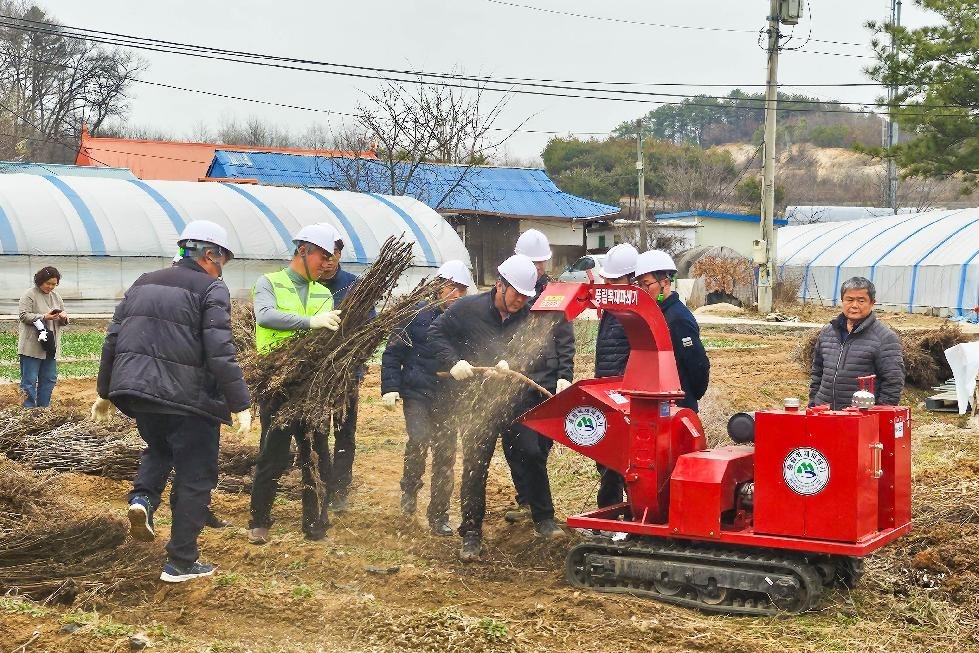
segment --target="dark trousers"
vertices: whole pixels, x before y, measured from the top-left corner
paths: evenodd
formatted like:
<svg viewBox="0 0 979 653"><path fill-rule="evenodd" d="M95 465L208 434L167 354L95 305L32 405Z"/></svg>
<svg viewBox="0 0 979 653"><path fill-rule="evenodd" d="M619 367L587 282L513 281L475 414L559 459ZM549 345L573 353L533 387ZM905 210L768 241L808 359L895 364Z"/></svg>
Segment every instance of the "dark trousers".
<svg viewBox="0 0 979 653"><path fill-rule="evenodd" d="M489 465L495 449L497 438L510 427L514 418L521 414L519 407L522 402L516 400L513 407L500 410L498 414L490 416L473 416L470 423L462 425L463 467L460 490L462 521L458 531L463 535L468 532L481 533L483 520L485 515L485 496Z"/></svg>
<svg viewBox="0 0 979 653"><path fill-rule="evenodd" d="M600 477L600 482L597 497L597 506L601 508L622 503L624 499L625 483L622 475L600 464L596 464Z"/></svg>
<svg viewBox="0 0 979 653"><path fill-rule="evenodd" d="M359 386L356 386L348 399L344 419L340 420L337 415L333 416L332 425L334 444L332 467L327 466L330 470L327 485L328 497L348 494L352 479L352 471L356 447L355 435L358 414ZM329 461L329 449L325 460Z"/></svg>
<svg viewBox="0 0 979 653"><path fill-rule="evenodd" d="M504 442L504 454L509 467L515 490L515 501L518 505L523 506L530 505L527 498L526 481L526 474L521 456L518 454L516 446L506 446L506 436ZM544 436L538 434L538 445L543 451L546 460L553 445L553 440Z"/></svg>
<svg viewBox="0 0 979 653"><path fill-rule="evenodd" d="M440 521L447 518L454 481L453 476L456 447L456 431L448 425L442 414L445 408L438 400L406 399L402 402L408 438L405 450L403 475L400 486L403 492L414 495L422 488L427 454L431 450L432 463L431 470L430 502L427 513L429 521Z"/></svg>
<svg viewBox="0 0 979 653"><path fill-rule="evenodd" d="M174 472L170 498L172 518L171 537L165 548L170 560L183 565L193 564L199 557L197 539L208 515L211 493L217 484L220 425L203 417L188 415L137 412L135 416L139 433L148 446L142 452L130 500L139 495L147 497L154 508L158 507L169 475Z"/></svg>
<svg viewBox="0 0 979 653"><path fill-rule="evenodd" d="M325 497L330 475L330 451L326 435L311 429L303 422L292 423L284 427L271 428L280 402L259 401L259 410L261 425L260 453L256 464L251 496L249 528L268 528L272 526L271 510L280 479L291 463L290 447L292 440L296 441L299 465L302 473L302 527L305 534L318 537L329 527L329 522Z"/></svg>
<svg viewBox="0 0 979 653"><path fill-rule="evenodd" d="M547 468L548 455L553 441L522 425L514 423L503 434L503 446L517 493L517 503L530 505L532 518L536 522L546 519L553 519L554 512ZM523 402L517 409L517 417L539 404L539 397L531 397Z"/></svg>

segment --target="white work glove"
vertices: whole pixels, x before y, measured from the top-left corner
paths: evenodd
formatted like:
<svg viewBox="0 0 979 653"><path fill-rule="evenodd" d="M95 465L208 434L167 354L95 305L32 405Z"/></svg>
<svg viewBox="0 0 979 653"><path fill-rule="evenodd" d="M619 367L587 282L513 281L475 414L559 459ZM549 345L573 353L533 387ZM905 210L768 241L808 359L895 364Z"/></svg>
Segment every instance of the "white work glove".
<svg viewBox="0 0 979 653"><path fill-rule="evenodd" d="M494 367L489 369L484 372L484 377L493 377L497 376L501 372L506 372L510 370L509 363L505 360L500 360Z"/></svg>
<svg viewBox="0 0 979 653"><path fill-rule="evenodd" d="M382 395L381 399L381 403L383 407L391 411L395 410L396 405L400 398L400 392L390 392Z"/></svg>
<svg viewBox="0 0 979 653"><path fill-rule="evenodd" d="M247 409L233 414L233 420L236 418L240 427L236 430L238 435L246 434L250 430L252 419L250 409Z"/></svg>
<svg viewBox="0 0 979 653"><path fill-rule="evenodd" d="M341 309L335 309L328 311L322 312L310 317L310 329L326 328L332 331L339 330Z"/></svg>
<svg viewBox="0 0 979 653"><path fill-rule="evenodd" d="M572 382L565 379L558 379L556 386L557 394L565 390L571 386Z"/></svg>
<svg viewBox="0 0 979 653"><path fill-rule="evenodd" d="M39 332L38 337L38 341L41 342L46 342L48 338L48 333L46 330L44 331Z"/></svg>
<svg viewBox="0 0 979 653"><path fill-rule="evenodd" d="M96 421L108 421L112 410L114 409L113 403L107 399L99 397L92 405L90 412L92 419Z"/></svg>
<svg viewBox="0 0 979 653"><path fill-rule="evenodd" d="M38 318L32 323L38 331L43 333L46 330L42 318Z"/></svg>
<svg viewBox="0 0 979 653"><path fill-rule="evenodd" d="M459 381L470 378L474 376L474 371L472 366L467 360L460 360L449 370L450 374L454 379Z"/></svg>

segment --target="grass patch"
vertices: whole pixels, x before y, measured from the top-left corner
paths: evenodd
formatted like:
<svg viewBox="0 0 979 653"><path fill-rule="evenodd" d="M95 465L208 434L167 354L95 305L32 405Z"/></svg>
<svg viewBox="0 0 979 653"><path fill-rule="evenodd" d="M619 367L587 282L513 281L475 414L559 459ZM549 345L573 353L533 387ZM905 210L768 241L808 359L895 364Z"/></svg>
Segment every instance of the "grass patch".
<svg viewBox="0 0 979 653"><path fill-rule="evenodd" d="M58 362L58 375L62 378L88 378L97 376L99 361L105 334L101 331L66 330L62 333L61 354L62 360ZM0 333L0 379L15 381L20 379L19 357L17 351L17 333Z"/></svg>
<svg viewBox="0 0 979 653"><path fill-rule="evenodd" d="M47 610L43 607L29 600L18 597L14 597L0 596L0 610L10 613L22 614L28 616L37 618L47 614Z"/></svg>
<svg viewBox="0 0 979 653"><path fill-rule="evenodd" d="M85 631L95 637L102 638L115 638L134 635L137 630L132 626L116 622L100 615L96 611L89 612L81 610L77 610L66 613L61 620L66 624L74 624L83 627Z"/></svg>

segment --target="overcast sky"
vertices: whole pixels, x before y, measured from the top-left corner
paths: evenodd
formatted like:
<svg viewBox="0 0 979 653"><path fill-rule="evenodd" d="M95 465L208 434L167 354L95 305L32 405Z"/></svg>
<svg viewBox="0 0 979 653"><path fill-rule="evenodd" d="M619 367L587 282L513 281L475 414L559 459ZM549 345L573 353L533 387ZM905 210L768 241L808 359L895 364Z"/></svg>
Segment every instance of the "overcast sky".
<svg viewBox="0 0 979 653"><path fill-rule="evenodd" d="M758 30L764 27L769 0L359 0L355 1L241 0L230 2L192 0L38 0L51 16L66 25L244 51L371 67L541 79L690 85L675 87L624 86L634 90L666 93L723 95L736 87L759 92L765 80L765 55L758 45ZM803 48L781 54L779 76L785 90L861 104L881 94L875 87L827 87L814 85L868 82L861 69L873 62L865 21L889 17L890 0L810 0L810 14L794 29L795 37L788 45ZM149 65L142 79L200 90L347 113L364 99L362 91L376 89L377 81L189 58L173 54L142 52ZM314 122L338 126L343 116L266 106L135 84L130 122L187 137L201 121L216 127L222 120L261 117L299 134ZM527 119L524 130L602 135L624 120L636 118L671 98L627 102L523 95L512 97L497 126L509 129ZM509 156L523 160L537 158L550 136L540 133L516 133L507 144ZM903 5L903 24L913 26L936 21L907 0Z"/></svg>

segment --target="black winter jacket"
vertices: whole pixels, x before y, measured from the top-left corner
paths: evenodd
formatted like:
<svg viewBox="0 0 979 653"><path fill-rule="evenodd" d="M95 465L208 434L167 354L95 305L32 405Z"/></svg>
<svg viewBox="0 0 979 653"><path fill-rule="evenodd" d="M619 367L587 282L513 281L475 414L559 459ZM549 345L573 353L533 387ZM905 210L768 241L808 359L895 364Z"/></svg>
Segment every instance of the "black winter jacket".
<svg viewBox="0 0 979 653"><path fill-rule="evenodd" d="M685 398L676 402L678 406L684 406L698 411L698 400L704 396L708 387L710 363L700 337L699 326L692 314L682 301L676 292L673 292L659 304L668 326L682 389L685 393Z"/></svg>
<svg viewBox="0 0 979 653"><path fill-rule="evenodd" d="M428 333L431 325L443 311L441 307L431 304L421 303L422 308L404 329L391 335L382 356L381 367L381 395L391 392L399 392L402 398L431 401L434 397L439 383L437 375L439 367Z"/></svg>
<svg viewBox="0 0 979 653"><path fill-rule="evenodd" d="M247 409L251 402L231 338L230 321L230 293L224 282L207 274L193 259L185 258L174 266L142 275L128 290L115 310L102 351L97 386L99 396L111 399L123 413L132 416L133 409L144 410L146 406L157 407L157 412L187 413L230 424L231 413Z"/></svg>
<svg viewBox="0 0 979 653"><path fill-rule="evenodd" d="M630 355L631 349L626 332L616 317L610 312L604 311L600 320L596 342L594 378L602 378L623 375Z"/></svg>
<svg viewBox="0 0 979 653"><path fill-rule="evenodd" d="M876 374L874 389L877 404L895 405L899 403L905 380L905 365L902 348L897 334L872 313L865 319L844 339L843 332L847 319L842 313L821 330L815 345L810 386L809 406L829 404L834 409L841 409L851 405L853 393L859 389L856 377Z"/></svg>
<svg viewBox="0 0 979 653"><path fill-rule="evenodd" d="M511 340L527 320L529 313L528 305L503 321L494 304L495 288L486 292L458 299L435 320L429 330L429 339L440 370L449 370L458 360L465 360L474 366L494 366L500 360L507 360L515 370L518 362L509 357Z"/></svg>

